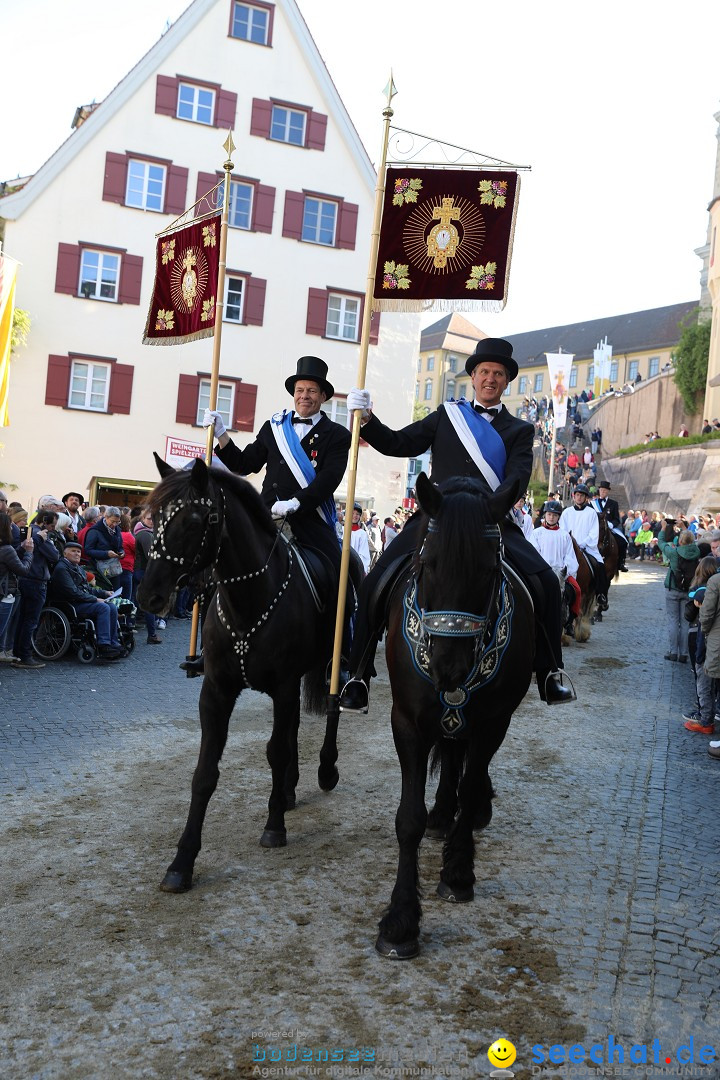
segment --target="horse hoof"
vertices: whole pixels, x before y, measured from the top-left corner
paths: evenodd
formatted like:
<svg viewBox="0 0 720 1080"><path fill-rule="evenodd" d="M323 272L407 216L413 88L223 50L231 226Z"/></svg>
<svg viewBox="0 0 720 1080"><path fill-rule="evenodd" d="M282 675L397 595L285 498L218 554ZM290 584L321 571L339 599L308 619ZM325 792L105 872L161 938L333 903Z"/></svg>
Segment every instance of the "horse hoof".
<svg viewBox="0 0 720 1080"><path fill-rule="evenodd" d="M432 840L439 841L445 841L448 837L450 830L450 826L427 826L425 832L425 837Z"/></svg>
<svg viewBox="0 0 720 1080"><path fill-rule="evenodd" d="M286 834L286 830L270 830L266 829L263 833L260 840L260 846L267 848L276 848L286 846L287 842Z"/></svg>
<svg viewBox="0 0 720 1080"><path fill-rule="evenodd" d="M331 771L327 772L321 765L318 770L318 783L320 788L325 791L330 791L335 788L339 780L339 773L337 768L333 766Z"/></svg>
<svg viewBox="0 0 720 1080"><path fill-rule="evenodd" d="M441 880L437 887L437 895L448 902L459 903L464 903L472 901L474 897L474 891L472 887L451 887Z"/></svg>
<svg viewBox="0 0 720 1080"><path fill-rule="evenodd" d="M419 944L417 939L399 944L392 943L379 935L376 941L375 946L376 950L384 957L395 960L403 960L415 958L419 953Z"/></svg>
<svg viewBox="0 0 720 1080"><path fill-rule="evenodd" d="M161 891L171 893L180 893L188 891L192 885L192 872L186 872L168 871L159 886Z"/></svg>

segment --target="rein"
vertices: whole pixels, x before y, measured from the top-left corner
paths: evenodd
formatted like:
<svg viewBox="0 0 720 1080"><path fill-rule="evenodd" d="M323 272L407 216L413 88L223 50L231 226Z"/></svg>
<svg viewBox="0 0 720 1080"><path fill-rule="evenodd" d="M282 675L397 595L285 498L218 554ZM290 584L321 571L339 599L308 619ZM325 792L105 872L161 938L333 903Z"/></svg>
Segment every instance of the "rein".
<svg viewBox="0 0 720 1080"><path fill-rule="evenodd" d="M475 691L488 685L498 673L502 658L511 638L514 596L502 564L503 547L501 530L497 524L487 524L479 531L478 538L496 541L496 561L485 611L482 615L452 610L424 610L419 599L422 571L422 556L424 545L420 552L420 570L413 577L403 596L403 635L408 646L416 671L427 681L433 682L431 671L432 637L475 638L471 667L463 683L453 690L440 692L438 696L444 710L439 723L446 737L457 737L467 724L463 709ZM431 518L427 533L437 532L437 527Z"/></svg>

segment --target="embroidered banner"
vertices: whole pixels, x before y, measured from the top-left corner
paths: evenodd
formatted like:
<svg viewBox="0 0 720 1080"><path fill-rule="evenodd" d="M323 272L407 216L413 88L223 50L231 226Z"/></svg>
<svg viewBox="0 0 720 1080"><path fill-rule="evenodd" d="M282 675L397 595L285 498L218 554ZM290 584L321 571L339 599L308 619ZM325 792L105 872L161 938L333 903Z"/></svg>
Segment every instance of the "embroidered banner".
<svg viewBox="0 0 720 1080"><path fill-rule="evenodd" d="M519 175L513 171L390 168L387 172L373 302L373 310L471 310L502 311L507 301L509 272L519 192Z"/></svg>
<svg viewBox="0 0 720 1080"><path fill-rule="evenodd" d="M602 396L610 387L611 383L612 345L608 344L606 336L604 341L599 343L594 350L593 394L597 397Z"/></svg>
<svg viewBox="0 0 720 1080"><path fill-rule="evenodd" d="M547 361L552 392L554 421L556 430L563 428L567 421L568 389L570 375L574 354L564 353L546 353Z"/></svg>
<svg viewBox="0 0 720 1080"><path fill-rule="evenodd" d="M155 345L177 345L214 335L215 313L219 268L220 223L222 217L218 214L192 223L174 232L162 234L157 238L156 255L156 271L153 292L142 344Z"/></svg>

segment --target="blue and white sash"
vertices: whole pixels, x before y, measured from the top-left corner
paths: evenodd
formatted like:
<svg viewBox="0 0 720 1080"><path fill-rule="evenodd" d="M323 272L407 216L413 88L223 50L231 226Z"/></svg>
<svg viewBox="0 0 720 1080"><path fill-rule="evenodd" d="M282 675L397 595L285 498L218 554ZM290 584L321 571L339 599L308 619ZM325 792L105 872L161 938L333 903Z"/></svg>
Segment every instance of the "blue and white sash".
<svg viewBox="0 0 720 1080"><path fill-rule="evenodd" d="M292 410L284 410L275 414L271 418L271 429L281 454L291 470L299 486L305 488L315 480L315 471L299 439L292 422ZM335 505L333 499L329 498L316 508L318 513L324 522L334 529L336 521Z"/></svg>
<svg viewBox="0 0 720 1080"><path fill-rule="evenodd" d="M453 426L458 437L492 490L496 490L505 478L506 452L502 438L489 422L484 419L465 398L458 401L448 401L444 403L445 411Z"/></svg>

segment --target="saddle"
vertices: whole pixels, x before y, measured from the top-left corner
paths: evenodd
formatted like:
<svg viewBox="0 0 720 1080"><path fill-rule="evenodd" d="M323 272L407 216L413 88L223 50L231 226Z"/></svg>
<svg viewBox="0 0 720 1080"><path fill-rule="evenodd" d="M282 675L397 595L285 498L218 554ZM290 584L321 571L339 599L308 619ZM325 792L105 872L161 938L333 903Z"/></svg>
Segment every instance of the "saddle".
<svg viewBox="0 0 720 1080"><path fill-rule="evenodd" d="M368 613L369 625L376 629L379 635L387 624L391 599L397 585L404 579L412 563L413 555L411 551L397 557L390 563L379 577L372 592L368 598Z"/></svg>
<svg viewBox="0 0 720 1080"><path fill-rule="evenodd" d="M301 545L292 532L289 523L285 522L281 531L283 539L287 542L308 585L316 607L319 612L325 612L328 602L336 599L338 586L336 570L328 556L317 548L306 545ZM358 593L364 570L360 557L351 548L349 570L349 584L350 588L346 608L352 613L356 609Z"/></svg>

